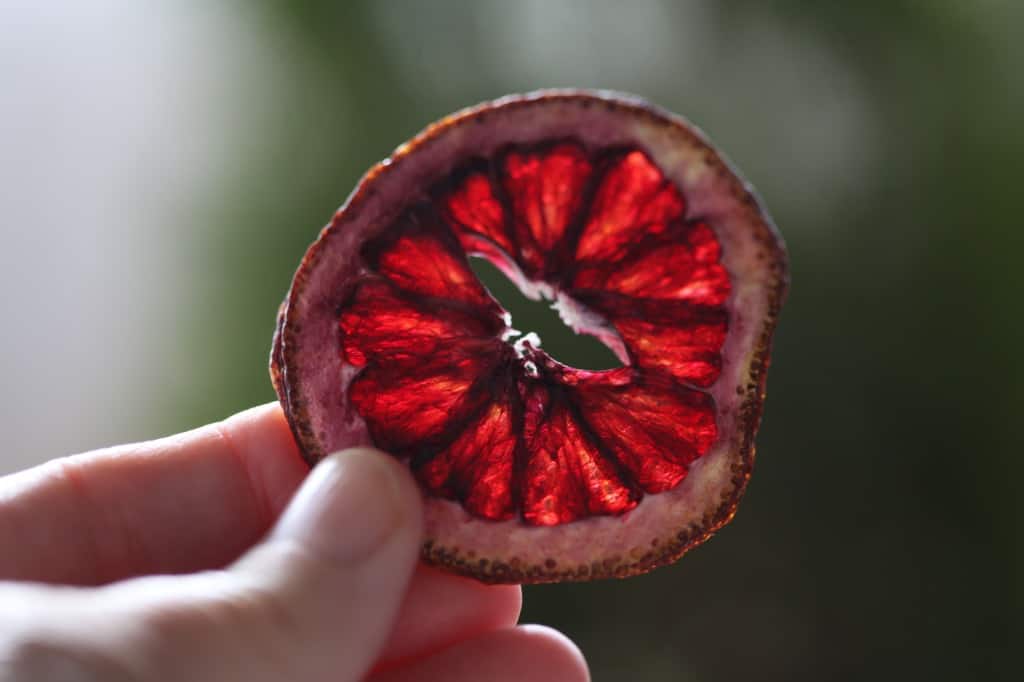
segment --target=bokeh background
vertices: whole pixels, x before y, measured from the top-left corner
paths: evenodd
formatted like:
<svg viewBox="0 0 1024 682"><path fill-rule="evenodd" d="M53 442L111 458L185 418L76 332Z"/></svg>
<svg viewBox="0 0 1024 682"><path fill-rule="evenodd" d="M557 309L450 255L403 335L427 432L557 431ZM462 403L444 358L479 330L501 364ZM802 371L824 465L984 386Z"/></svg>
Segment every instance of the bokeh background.
<svg viewBox="0 0 1024 682"><path fill-rule="evenodd" d="M293 2L7 0L0 4L0 377L0 471L11 471L58 455L181 430L273 398L265 365L276 308L304 249L368 167L433 119L480 100L545 86L605 87L635 92L686 116L702 127L758 187L790 245L793 287L778 333L756 473L734 524L679 564L630 581L528 588L525 619L560 627L582 646L597 680L1017 679L1024 586L1021 522L1024 279L1020 184L1024 179L1024 4L1006 0L745 1ZM574 343L543 308L511 306L519 329L537 329L555 356L582 364L604 362L598 349Z"/></svg>

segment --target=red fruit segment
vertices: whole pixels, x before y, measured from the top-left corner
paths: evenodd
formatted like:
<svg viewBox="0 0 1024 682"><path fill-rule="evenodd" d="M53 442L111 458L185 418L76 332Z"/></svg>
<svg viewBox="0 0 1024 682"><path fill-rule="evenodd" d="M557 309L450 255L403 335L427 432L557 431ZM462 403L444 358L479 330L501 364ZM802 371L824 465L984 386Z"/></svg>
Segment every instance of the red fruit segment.
<svg viewBox="0 0 1024 682"><path fill-rule="evenodd" d="M578 145L563 143L549 149L528 151L511 150L505 157L503 183L510 200L516 238L520 247L518 255L530 272L542 272L547 254L561 243L570 224L578 214L584 201L584 189L593 169L590 162Z"/></svg>
<svg viewBox="0 0 1024 682"><path fill-rule="evenodd" d="M731 290L728 275L720 262L721 248L712 231L705 223L677 224L659 238L646 238L633 246L617 260L612 260L580 269L572 281L575 289L600 289L639 298L681 300L712 306L720 306L724 304Z"/></svg>
<svg viewBox="0 0 1024 682"><path fill-rule="evenodd" d="M649 370L662 370L682 382L703 388L711 386L721 373L721 360L719 351L726 332L724 322L710 321L687 327L670 327L636 318L620 318L616 323L616 328L629 349L636 365Z"/></svg>
<svg viewBox="0 0 1024 682"><path fill-rule="evenodd" d="M599 451L592 436L585 432L565 394L556 391L553 395L545 388L537 386L528 402L524 436L527 461L523 478L523 516L526 523L549 526L569 522L592 515L619 514L635 507L639 498L622 480L614 464Z"/></svg>
<svg viewBox="0 0 1024 682"><path fill-rule="evenodd" d="M419 480L433 493L449 499L459 500L470 513L487 519L498 520L511 518L515 510L512 493L514 456L518 445L518 423L514 417L511 404L506 396L486 405L481 413L468 421L462 431L452 443L435 454L414 458L413 466Z"/></svg>
<svg viewBox="0 0 1024 682"><path fill-rule="evenodd" d="M442 196L439 202L443 213L448 213L456 233L467 252L477 251L480 236L499 247L507 254L514 256L517 252L506 229L506 220L504 208L496 195L487 172L480 170L473 170L466 175L455 191Z"/></svg>
<svg viewBox="0 0 1024 682"><path fill-rule="evenodd" d="M496 320L487 320L455 309L447 310L440 315L436 309L430 311L410 298L401 296L391 285L380 279L372 278L361 281L341 312L339 322L343 357L354 366L361 367L369 361L398 361L433 357L457 344L497 334L501 330Z"/></svg>
<svg viewBox="0 0 1024 682"><path fill-rule="evenodd" d="M643 152L634 149L615 160L605 174L593 200L588 218L577 244L576 256L579 261L613 262L620 259L622 251L643 237L656 235L666 231L669 222L678 219L683 215L685 204L677 189L669 183Z"/></svg>
<svg viewBox="0 0 1024 682"><path fill-rule="evenodd" d="M369 265L404 291L451 301L459 301L481 308L493 307L495 303L468 266L464 253L447 228L436 223L436 218L425 212L419 212L399 221L385 237L368 245L365 251Z"/></svg>
<svg viewBox="0 0 1024 682"><path fill-rule="evenodd" d="M623 371L594 378L575 387L574 393L582 415L603 443L637 483L648 493L657 493L674 488L683 480L690 465L708 449L717 437L714 403L708 395L664 382L636 376L627 381L622 381Z"/></svg>
<svg viewBox="0 0 1024 682"><path fill-rule="evenodd" d="M647 299L636 299L604 292L576 291L577 299L592 309L602 313L614 326L625 345L633 363L642 368L667 372L679 381L701 387L708 387L717 379L721 366L721 351L728 329L728 314L722 307L697 305L684 301L662 301Z"/></svg>
<svg viewBox="0 0 1024 682"><path fill-rule="evenodd" d="M349 400L365 421L376 444L399 455L430 448L430 444L447 440L455 429L460 429L465 418L490 397L488 391L480 385L480 378L489 376L494 366L494 350L479 342L475 347L467 344L427 359L367 365L353 381L349 391Z"/></svg>

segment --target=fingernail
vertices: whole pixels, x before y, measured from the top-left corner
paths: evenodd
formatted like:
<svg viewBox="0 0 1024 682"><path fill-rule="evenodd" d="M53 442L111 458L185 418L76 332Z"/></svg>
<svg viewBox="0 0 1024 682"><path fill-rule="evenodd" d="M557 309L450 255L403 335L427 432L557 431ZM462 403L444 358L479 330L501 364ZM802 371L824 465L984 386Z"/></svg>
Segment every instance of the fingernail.
<svg viewBox="0 0 1024 682"><path fill-rule="evenodd" d="M331 455L318 464L299 490L272 534L294 540L333 560L345 563L357 562L370 556L407 521L408 501L401 499L402 492L409 492L398 479L401 472L387 454L368 448L356 448Z"/></svg>

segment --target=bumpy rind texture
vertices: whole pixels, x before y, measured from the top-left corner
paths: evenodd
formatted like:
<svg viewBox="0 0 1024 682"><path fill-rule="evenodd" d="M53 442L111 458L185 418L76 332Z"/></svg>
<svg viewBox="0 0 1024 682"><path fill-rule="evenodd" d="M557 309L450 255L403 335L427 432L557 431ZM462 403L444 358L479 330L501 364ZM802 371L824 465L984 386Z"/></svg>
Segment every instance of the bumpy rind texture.
<svg viewBox="0 0 1024 682"><path fill-rule="evenodd" d="M362 419L346 404L347 387L358 370L345 364L338 350L336 312L344 285L361 272L359 247L468 157L489 155L508 144L531 144L550 139L572 138L596 149L626 145L644 150L670 180L680 188L695 213L710 225L722 246L722 261L733 282L728 304L730 331L722 352L722 374L709 390L716 403L719 438L678 487L646 498L626 515L594 517L558 526L528 526L515 519L497 522L472 517L454 501L431 497L426 500L426 536L422 554L426 562L491 583L534 583L630 576L674 561L731 520L751 474L755 453L754 438L761 418L772 335L788 286L788 263L783 241L754 192L700 131L680 118L630 96L602 91L557 90L510 96L456 113L430 126L369 171L305 255L279 313L271 357L271 377L300 448L311 465L333 450L372 442Z"/></svg>

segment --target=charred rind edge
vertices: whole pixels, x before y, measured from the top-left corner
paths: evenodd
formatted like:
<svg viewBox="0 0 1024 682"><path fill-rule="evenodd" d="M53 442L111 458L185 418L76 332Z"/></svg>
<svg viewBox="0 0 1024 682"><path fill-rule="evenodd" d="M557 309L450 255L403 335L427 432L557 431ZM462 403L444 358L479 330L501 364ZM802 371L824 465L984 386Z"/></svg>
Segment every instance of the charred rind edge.
<svg viewBox="0 0 1024 682"><path fill-rule="evenodd" d="M715 150L701 130L684 119L635 96L606 90L558 89L511 95L456 112L428 126L410 141L398 147L391 156L370 169L305 254L286 297L279 310L270 363L271 379L304 458L312 466L325 455L309 425L304 398L288 391L286 364L300 330L287 323L288 302L303 288L307 274L319 261L327 233L339 223L342 216L359 210L375 179L382 173L395 170L408 155L425 146L447 130L470 121L481 122L497 110L556 100L625 111L657 125L673 127L692 139L704 151L706 163L727 180L735 198L746 207L748 221L764 251L760 258L771 260L772 272L768 311L752 355L747 386L738 388L744 392L736 425L743 437L732 457L732 487L717 506L696 523L675 531L652 543L649 552L564 568L551 558L542 565L523 565L514 559L506 563L476 558L471 550L446 548L427 538L420 553L426 563L491 584L521 583L528 584L622 578L641 574L674 562L693 548L703 543L733 518L753 470L756 449L754 439L761 422L773 334L789 288L789 263L784 241L754 189L724 155Z"/></svg>
<svg viewBox="0 0 1024 682"><path fill-rule="evenodd" d="M270 374L272 385L279 398L282 410L293 432L295 431L295 426L290 413L289 402L287 398L287 388L283 375L284 370L282 344L283 332L287 302L287 297L279 306L274 330L270 360ZM305 450L300 448L302 455L306 458ZM307 458L308 463L313 464Z"/></svg>

